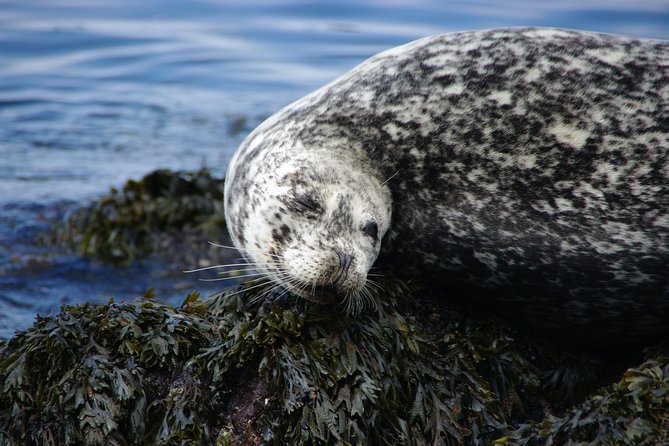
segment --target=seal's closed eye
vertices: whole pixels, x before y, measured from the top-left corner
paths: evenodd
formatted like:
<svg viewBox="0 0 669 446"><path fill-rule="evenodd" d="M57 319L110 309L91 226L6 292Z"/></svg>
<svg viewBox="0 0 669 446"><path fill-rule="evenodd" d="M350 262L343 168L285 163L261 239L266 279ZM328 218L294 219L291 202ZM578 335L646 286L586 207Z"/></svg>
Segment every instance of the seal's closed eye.
<svg viewBox="0 0 669 446"><path fill-rule="evenodd" d="M377 223L373 221L368 221L370 222L365 223L361 229L364 234L370 237L376 242L378 239L378 227Z"/></svg>
<svg viewBox="0 0 669 446"><path fill-rule="evenodd" d="M312 195L306 194L298 194L292 199L293 208L296 212L315 214L321 214L323 211L323 207L316 200Z"/></svg>

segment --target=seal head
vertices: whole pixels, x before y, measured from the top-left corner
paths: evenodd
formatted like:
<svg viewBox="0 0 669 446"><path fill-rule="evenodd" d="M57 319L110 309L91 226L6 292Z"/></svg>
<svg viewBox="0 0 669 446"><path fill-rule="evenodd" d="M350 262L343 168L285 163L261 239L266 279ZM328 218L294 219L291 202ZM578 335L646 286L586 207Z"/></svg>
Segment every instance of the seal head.
<svg viewBox="0 0 669 446"><path fill-rule="evenodd" d="M264 148L262 161L240 165L228 174L226 185L226 213L232 238L250 263L278 285L303 298L320 303L342 302L355 311L368 294L365 289L368 272L379 254L383 236L389 228L391 213L390 191L367 169L354 169L354 161L323 155L320 150L311 151L300 148L298 156L286 157L286 147L280 147L275 150ZM249 167L253 165L258 168L254 173Z"/></svg>

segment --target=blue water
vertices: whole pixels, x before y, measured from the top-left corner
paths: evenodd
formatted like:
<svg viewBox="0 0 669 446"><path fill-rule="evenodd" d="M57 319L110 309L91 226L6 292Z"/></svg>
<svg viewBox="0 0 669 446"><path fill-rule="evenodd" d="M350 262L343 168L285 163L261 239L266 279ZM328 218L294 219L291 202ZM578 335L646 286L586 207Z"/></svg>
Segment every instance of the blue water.
<svg viewBox="0 0 669 446"><path fill-rule="evenodd" d="M156 284L161 298L176 304L192 289L207 294L221 286L199 282L196 277L165 274L164 265L146 264L119 269L81 259L39 244L37 238L49 221L127 181L159 168L193 170L205 165L221 176L239 140L265 116L341 74L374 53L426 35L459 30L522 25L556 26L669 39L669 1L592 0L551 2L516 0L443 1L437 0L330 0L324 1L218 0L183 1L169 0L0 0L0 339L30 325L36 314L52 314L61 304L135 297ZM241 132L232 131L241 119L248 123Z"/></svg>

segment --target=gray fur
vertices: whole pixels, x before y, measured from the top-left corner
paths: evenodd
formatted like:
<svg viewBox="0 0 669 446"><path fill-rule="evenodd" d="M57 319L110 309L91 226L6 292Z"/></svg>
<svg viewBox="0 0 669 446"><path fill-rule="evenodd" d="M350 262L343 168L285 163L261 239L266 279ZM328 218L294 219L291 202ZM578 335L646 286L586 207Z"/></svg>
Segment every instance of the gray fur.
<svg viewBox="0 0 669 446"><path fill-rule="evenodd" d="M536 326L600 341L628 341L669 329L669 43L568 30L524 28L457 33L426 38L379 54L328 85L278 112L246 139L233 160L226 182L227 223L240 247L246 248L239 228L251 224L245 216L263 194L263 180L286 161L302 157L340 160L339 185L344 192L354 187L346 181L346 170L375 179L372 189L396 173L382 188L392 197L380 207L393 205L379 260L403 272L429 277L447 285L445 294L494 303ZM347 238L346 231L340 227L329 234L330 238ZM314 185L313 179L305 175L303 182Z"/></svg>

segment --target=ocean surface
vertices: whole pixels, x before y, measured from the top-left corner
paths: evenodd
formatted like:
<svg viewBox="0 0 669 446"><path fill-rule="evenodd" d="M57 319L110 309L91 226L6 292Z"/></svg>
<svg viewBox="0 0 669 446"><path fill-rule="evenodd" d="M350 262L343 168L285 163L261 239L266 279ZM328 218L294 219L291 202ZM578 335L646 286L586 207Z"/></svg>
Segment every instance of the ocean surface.
<svg viewBox="0 0 669 446"><path fill-rule="evenodd" d="M178 305L190 290L208 295L222 286L198 281L195 275L164 275L164 265L139 263L123 268L106 266L49 247L38 240L49 223L132 178L138 178L157 168L192 170L205 166L221 177L237 144L263 117L331 80L377 52L431 34L461 30L530 25L567 27L669 40L669 1L571 0L552 2L525 0L444 1L440 0L329 0L323 1L243 0L0 0L0 339L31 325L36 314L50 315L64 304L128 299L143 294L148 287L156 286L160 298Z"/></svg>

